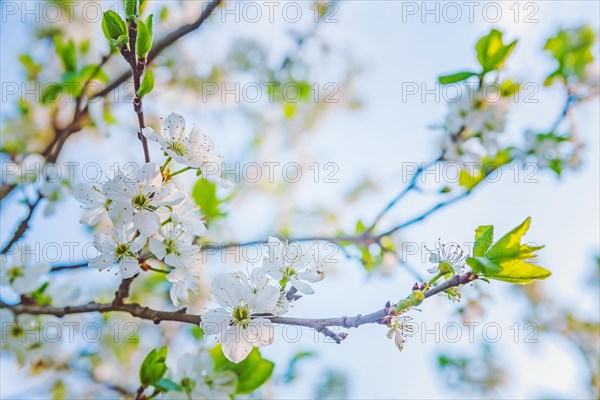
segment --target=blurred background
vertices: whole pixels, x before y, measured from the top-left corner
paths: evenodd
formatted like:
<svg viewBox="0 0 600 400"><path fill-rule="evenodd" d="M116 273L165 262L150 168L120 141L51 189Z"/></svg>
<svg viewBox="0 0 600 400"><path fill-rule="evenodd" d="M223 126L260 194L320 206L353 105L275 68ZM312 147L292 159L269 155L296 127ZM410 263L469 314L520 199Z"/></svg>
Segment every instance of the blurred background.
<svg viewBox="0 0 600 400"><path fill-rule="evenodd" d="M353 234L359 220L367 225L408 182L414 168L439 156L444 124L453 92L437 84L438 75L478 68L474 44L493 27L502 31L506 42L519 40L501 75L523 84L522 95L512 105L501 141L523 147L526 131L546 131L560 115L565 103L565 86L541 84L557 65L543 45L560 30L587 26L599 32L600 3L592 1L478 2L441 2L351 1L331 2L278 2L227 2L200 28L163 52L154 62L156 88L144 101L147 123L158 129L161 118L175 111L213 137L229 168L234 189L217 189L215 212L209 216L210 241L255 241L276 234L291 238ZM338 346L308 329L284 331L278 326L275 344L261 349L263 356L277 363L273 377L257 397L290 398L598 398L600 189L598 97L581 102L569 111L569 127L584 145L578 168L566 169L559 176L548 168L514 163L501 170L498 177L480 184L470 195L390 237L397 254L352 245L333 251L335 261L327 264L327 278L289 312L289 316L318 318L369 313L405 295L416 280L413 271L424 277L430 265L426 248L433 249L438 240L468 245L477 225L494 224L497 234L508 231L530 215L534 221L526 239L545 244L538 262L554 273L545 282L525 287L481 282L463 289L460 303L434 298L410 314L419 328L400 353L385 336L386 328L375 324L348 330L348 338ZM34 82L57 81L61 69L48 35L56 32L79 43L90 40L81 58L97 63L108 48L94 7L76 7L59 20L44 12L44 2L3 2L1 31L2 135L4 161L16 154L42 151L51 136L52 120L63 126L73 111L62 103L50 105L32 101L32 117L25 118L10 83L28 89L26 53L44 68ZM154 325L120 316L87 315L85 321L118 322L122 336L128 333L123 324L133 320L138 342L61 343L49 351L56 360L72 356L87 357L96 379L135 386L137 366L149 349L170 341L169 363L198 344L174 324ZM66 142L58 162L78 162L77 177L85 163L97 163L107 172L113 163L143 162L128 86L124 85L89 108L94 120ZM3 351L0 374L2 398L44 397L62 381L71 398L104 387L69 385L82 377L69 370L22 368L13 353ZM36 213L26 237L28 244L58 242L61 256L52 264L75 263L83 258L79 248L69 257L64 243L89 243L93 233L78 223L82 210L76 199L65 198L50 218ZM440 187L459 190L453 170L434 169L423 178L424 191L411 193L380 222L381 230L398 225L441 201ZM120 278L85 268L53 274L51 286L63 293L76 285L77 304L112 296ZM204 4L198 1L148 1L147 11L155 14L155 37L159 38L199 16ZM244 269L256 259L240 250L206 254L206 287L189 310L201 312L208 296L209 277L220 272ZM169 305L166 281L150 275L134 282L132 299L163 308ZM26 212L17 189L2 201L2 241L6 241ZM116 56L103 67L110 82L128 67ZM295 83L287 94L267 86L265 82ZM290 101L294 87L311 88L299 101ZM191 176L180 182L192 191L196 181ZM266 163L276 163L273 179L268 179ZM110 0L95 3L105 9L121 4ZM257 164L263 169L259 179L249 166ZM296 178L295 168L284 169L296 162L303 176ZM2 299L17 299L3 287ZM151 148L154 159L162 157L157 146ZM24 9L36 5L39 9L23 16ZM592 51L598 56L598 41Z"/></svg>

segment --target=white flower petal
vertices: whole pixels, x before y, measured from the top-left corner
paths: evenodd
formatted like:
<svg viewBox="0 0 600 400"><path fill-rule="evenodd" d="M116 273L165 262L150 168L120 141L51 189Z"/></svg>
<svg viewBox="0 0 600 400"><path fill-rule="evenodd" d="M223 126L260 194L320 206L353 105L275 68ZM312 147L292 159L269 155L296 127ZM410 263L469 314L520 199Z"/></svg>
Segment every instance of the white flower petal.
<svg viewBox="0 0 600 400"><path fill-rule="evenodd" d="M156 233L160 227L160 218L155 212L147 210L141 210L134 215L133 220L135 227L139 230L141 234L147 237L152 235Z"/></svg>
<svg viewBox="0 0 600 400"><path fill-rule="evenodd" d="M225 331L228 328L231 321L231 313L224 308L216 308L218 309L211 310L203 314L199 327L203 329L203 330L206 335L218 335Z"/></svg>
<svg viewBox="0 0 600 400"><path fill-rule="evenodd" d="M260 313L273 313L275 309L280 296L280 292L278 288L272 286L268 286L258 290L256 294L252 296L248 302L251 307L253 312Z"/></svg>
<svg viewBox="0 0 600 400"><path fill-rule="evenodd" d="M235 363L238 363L244 360L249 354L252 351L253 345L244 338L244 330L239 326L235 327L229 327L223 334L222 351L226 358Z"/></svg>
<svg viewBox="0 0 600 400"><path fill-rule="evenodd" d="M124 279L133 277L141 271L138 260L131 257L127 257L120 262L120 272Z"/></svg>
<svg viewBox="0 0 600 400"><path fill-rule="evenodd" d="M252 319L245 333L246 340L256 347L266 346L272 344L274 340L274 330L273 325L269 319L263 318Z"/></svg>
<svg viewBox="0 0 600 400"><path fill-rule="evenodd" d="M295 276L290 277L290 283L299 291L304 294L311 295L309 294L314 294L314 290L311 286L304 282L300 280Z"/></svg>

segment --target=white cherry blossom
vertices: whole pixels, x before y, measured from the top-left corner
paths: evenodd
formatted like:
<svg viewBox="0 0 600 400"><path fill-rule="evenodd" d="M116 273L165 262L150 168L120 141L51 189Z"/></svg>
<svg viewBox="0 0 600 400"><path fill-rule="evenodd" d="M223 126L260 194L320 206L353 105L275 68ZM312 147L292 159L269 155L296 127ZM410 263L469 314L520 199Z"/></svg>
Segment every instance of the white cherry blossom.
<svg viewBox="0 0 600 400"><path fill-rule="evenodd" d="M172 207L170 217L174 224L180 224L185 231L196 236L201 236L207 233L207 229L202 219L201 210L190 196L186 192L184 199L179 204Z"/></svg>
<svg viewBox="0 0 600 400"><path fill-rule="evenodd" d="M207 163L221 163L221 158L213 153L215 145L212 139L208 136L200 132L199 128L194 126L191 130L186 131L186 125L184 117L178 114L172 113L163 121L162 128L159 132L154 131L151 127L144 128L143 133L148 139L157 142L161 145L162 150L179 163L195 168L201 168Z"/></svg>
<svg viewBox="0 0 600 400"><path fill-rule="evenodd" d="M2 255L0 262L0 284L10 286L17 294L26 294L35 291L41 284L41 278L51 270L49 264L36 262L33 250L27 246L19 245L12 254Z"/></svg>
<svg viewBox="0 0 600 400"><path fill-rule="evenodd" d="M197 294L201 283L201 268L202 264L199 255L190 258L190 259L186 265L178 266L169 273L166 277L167 280L172 283L170 291L170 297L173 303L176 308L181 303L188 304L190 292Z"/></svg>
<svg viewBox="0 0 600 400"><path fill-rule="evenodd" d="M414 326L410 322L413 318L406 316L393 316L388 323L389 329L386 336L390 339L394 338L394 342L398 350L402 351L404 346L405 341L407 336L412 336L414 332Z"/></svg>
<svg viewBox="0 0 600 400"><path fill-rule="evenodd" d="M132 221L143 236L150 236L156 233L160 226L160 217L157 211L162 206L172 206L179 203L183 199L183 195L176 188L173 184L163 184L163 178L159 166L151 162L145 164L135 175L130 177L119 171L115 179L107 183L106 187L107 197L116 203L112 208L113 220L117 219L120 224L115 224L118 226Z"/></svg>
<svg viewBox="0 0 600 400"><path fill-rule="evenodd" d="M456 134L462 130L465 135L468 136L479 133L483 134L487 132L499 132L503 131L506 123L506 119L510 106L510 102L508 98L501 98L499 93L492 90L477 90L473 88L465 87L459 98L454 101L449 103L449 114L446 120L446 127L449 133Z"/></svg>
<svg viewBox="0 0 600 400"><path fill-rule="evenodd" d="M89 266L102 270L110 267L117 263L120 263L120 272L123 278L131 278L141 271L138 260L137 253L142 249L146 242L146 237L139 235L131 228L115 228L109 232L95 235L94 244L100 254L89 262Z"/></svg>
<svg viewBox="0 0 600 400"><path fill-rule="evenodd" d="M193 253L197 251L199 247L192 244L193 237L185 232L180 225L176 225L169 223L159 229L159 230L153 237L149 239L149 246L151 251L158 259L163 260L167 264L174 267L180 266L184 266L187 260L189 260Z"/></svg>
<svg viewBox="0 0 600 400"><path fill-rule="evenodd" d="M184 400L193 399L204 399L208 400L217 399L230 400L237 387L237 375L231 371L215 371L213 358L207 350L202 350L196 354L188 353L181 355L177 362L176 372L171 375L171 379L179 384L183 390L182 392L172 391L168 392L167 398Z"/></svg>
<svg viewBox="0 0 600 400"><path fill-rule="evenodd" d="M305 294L314 294L314 289L307 283L313 283L321 281L324 277L324 274L315 263L310 251L306 246L293 245L289 245L274 237L270 237L268 242L269 252L268 256L263 260L263 271L279 282L283 289L288 282L299 291Z"/></svg>
<svg viewBox="0 0 600 400"><path fill-rule="evenodd" d="M238 363L245 359L253 348L271 344L273 340L273 326L267 318L252 316L258 313L272 313L279 299L280 292L277 287L267 285L265 276L258 270L254 271L250 280L245 273L240 272L217 275L213 281L212 287L214 299L220 307L209 311L203 315L200 326L207 335L220 335L223 353L230 361Z"/></svg>
<svg viewBox="0 0 600 400"><path fill-rule="evenodd" d="M41 154L31 153L23 158L21 161L9 161L1 163L2 169L2 181L8 184L12 184L12 185L35 182L41 175L46 162L45 158Z"/></svg>
<svg viewBox="0 0 600 400"><path fill-rule="evenodd" d="M151 127L144 128L143 133L148 139L159 143L163 151L170 157L177 162L184 165L201 170L204 178L229 188L232 184L221 177L221 169L222 157L216 154L214 141L208 136L202 133L199 128L194 126L191 130L186 130L186 125L184 117L178 114L172 113L162 122L162 129L158 132L154 131Z"/></svg>
<svg viewBox="0 0 600 400"><path fill-rule="evenodd" d="M437 273L440 269L450 267L451 272L458 273L465 269L467 255L458 244L445 244L438 242L434 251L427 249L430 253L429 260L431 263L435 264L432 268L428 269L429 273Z"/></svg>
<svg viewBox="0 0 600 400"><path fill-rule="evenodd" d="M87 210L80 219L80 223L86 224L92 226L98 223L101 219L105 219L109 218L109 211L111 211L113 201L107 197L107 194L105 188L106 184L101 187L93 186L89 186L81 183L74 188L74 197L81 202Z"/></svg>

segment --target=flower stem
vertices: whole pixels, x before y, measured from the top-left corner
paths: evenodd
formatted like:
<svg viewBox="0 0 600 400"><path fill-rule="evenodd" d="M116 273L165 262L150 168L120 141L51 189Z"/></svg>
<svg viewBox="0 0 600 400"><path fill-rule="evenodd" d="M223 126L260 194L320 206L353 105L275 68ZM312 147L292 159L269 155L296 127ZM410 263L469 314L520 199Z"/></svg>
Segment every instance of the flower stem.
<svg viewBox="0 0 600 400"><path fill-rule="evenodd" d="M157 269L159 268L150 267L149 270L160 273L167 274L171 272L167 270Z"/></svg>
<svg viewBox="0 0 600 400"><path fill-rule="evenodd" d="M440 278L447 273L440 270L437 274L428 281L429 286L431 286Z"/></svg>
<svg viewBox="0 0 600 400"><path fill-rule="evenodd" d="M161 172L165 171L165 169L172 159L173 158L169 156L166 160L162 167L160 168Z"/></svg>
<svg viewBox="0 0 600 400"><path fill-rule="evenodd" d="M192 169L192 167L188 167L190 166L186 167L171 174L169 175L172 177L182 173L188 170Z"/></svg>

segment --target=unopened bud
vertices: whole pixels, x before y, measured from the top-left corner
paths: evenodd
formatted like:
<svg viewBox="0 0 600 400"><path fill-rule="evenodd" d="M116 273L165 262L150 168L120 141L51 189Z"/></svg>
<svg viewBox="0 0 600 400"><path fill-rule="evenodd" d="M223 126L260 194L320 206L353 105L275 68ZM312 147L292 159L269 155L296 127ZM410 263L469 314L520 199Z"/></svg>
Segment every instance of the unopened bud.
<svg viewBox="0 0 600 400"><path fill-rule="evenodd" d="M417 306L421 304L425 298L425 296L423 292L419 290L414 290L409 297L410 303L411 301L412 306Z"/></svg>
<svg viewBox="0 0 600 400"><path fill-rule="evenodd" d="M395 310L397 314L399 314L405 311L411 307L413 305L412 304L411 300L407 299L405 299L398 302Z"/></svg>

